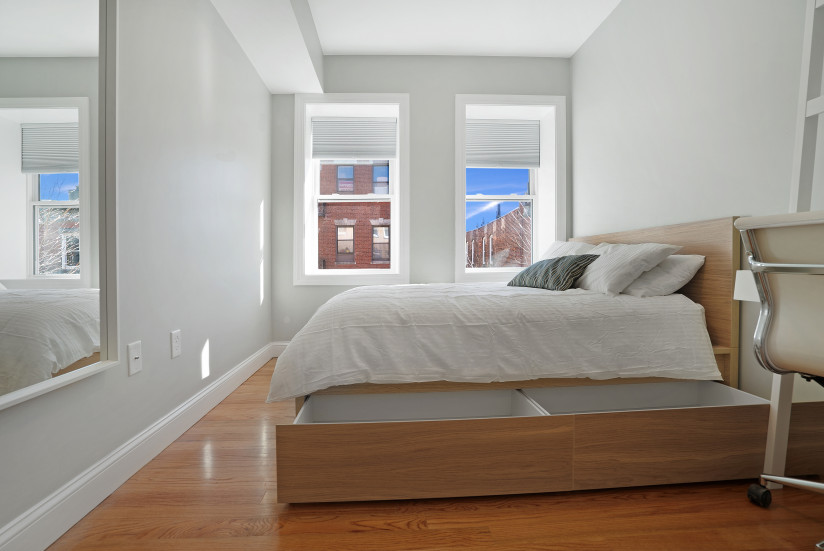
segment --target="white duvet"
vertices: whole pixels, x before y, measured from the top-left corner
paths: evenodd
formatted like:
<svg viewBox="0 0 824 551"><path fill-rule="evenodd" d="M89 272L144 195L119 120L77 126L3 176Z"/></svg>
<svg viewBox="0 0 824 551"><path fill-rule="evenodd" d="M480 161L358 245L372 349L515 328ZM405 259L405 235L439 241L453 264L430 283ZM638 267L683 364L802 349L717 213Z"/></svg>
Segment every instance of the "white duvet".
<svg viewBox="0 0 824 551"><path fill-rule="evenodd" d="M644 298L622 295L615 297L575 288L562 292L507 286L503 283L370 286L356 288L337 295L324 304L292 340L277 361L267 401L303 396L331 386L361 383L399 383L433 381L475 382L512 381L540 378L586 377L594 379L655 376L668 378L721 380L705 324L703 307L680 295Z"/></svg>
<svg viewBox="0 0 824 551"><path fill-rule="evenodd" d="M0 394L4 394L50 378L53 374L69 365L98 351L100 344L99 289L79 289L27 290L0 290Z"/></svg>

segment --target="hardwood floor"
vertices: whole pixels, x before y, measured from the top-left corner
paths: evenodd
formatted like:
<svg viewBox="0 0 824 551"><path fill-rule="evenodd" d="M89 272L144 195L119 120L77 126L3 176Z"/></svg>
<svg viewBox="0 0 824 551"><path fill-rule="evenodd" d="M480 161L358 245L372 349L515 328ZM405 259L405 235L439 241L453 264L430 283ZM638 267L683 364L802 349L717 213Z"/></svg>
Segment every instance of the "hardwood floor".
<svg viewBox="0 0 824 551"><path fill-rule="evenodd" d="M464 550L487 549L528 550L811 550L824 536L824 496L789 488L773 492L773 505L766 511L748 503L744 494L750 481L518 496L336 504L286 505L275 502L275 424L290 422L294 416L294 402L264 403L274 362L269 363L52 545L49 550L309 550Z"/></svg>

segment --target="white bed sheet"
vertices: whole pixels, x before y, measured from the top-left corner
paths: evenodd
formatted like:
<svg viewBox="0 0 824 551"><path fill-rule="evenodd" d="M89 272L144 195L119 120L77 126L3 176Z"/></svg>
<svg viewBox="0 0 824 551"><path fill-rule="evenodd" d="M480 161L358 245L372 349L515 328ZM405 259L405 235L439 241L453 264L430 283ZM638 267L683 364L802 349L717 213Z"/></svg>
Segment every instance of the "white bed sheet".
<svg viewBox="0 0 824 551"><path fill-rule="evenodd" d="M705 324L703 307L680 295L643 298L621 295L614 297L578 288L560 292L509 286L500 283L369 286L356 288L337 295L324 304L292 340L278 360L271 382L268 402L305 395L331 386L364 383L400 383L433 381L480 382L579 377L601 379L651 376L686 379L721 380Z"/></svg>
<svg viewBox="0 0 824 551"><path fill-rule="evenodd" d="M95 289L26 289L22 290L0 290L0 395L52 378L52 374L100 350L99 290Z"/></svg>

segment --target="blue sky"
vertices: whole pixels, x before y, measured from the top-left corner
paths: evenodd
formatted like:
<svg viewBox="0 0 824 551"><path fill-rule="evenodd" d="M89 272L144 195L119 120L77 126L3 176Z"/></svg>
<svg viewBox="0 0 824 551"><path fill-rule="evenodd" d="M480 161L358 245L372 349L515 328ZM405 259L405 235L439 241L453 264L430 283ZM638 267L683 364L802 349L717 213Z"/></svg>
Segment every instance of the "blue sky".
<svg viewBox="0 0 824 551"><path fill-rule="evenodd" d="M40 174L40 200L46 200L65 201L70 200L69 191L78 187L79 183L79 173L59 173L55 174Z"/></svg>
<svg viewBox="0 0 824 551"><path fill-rule="evenodd" d="M488 195L516 195L529 194L529 169L479 168L466 168L466 190L467 196L479 194ZM493 220L497 217L499 203L501 216L518 207L519 201L466 201L466 231L469 231Z"/></svg>

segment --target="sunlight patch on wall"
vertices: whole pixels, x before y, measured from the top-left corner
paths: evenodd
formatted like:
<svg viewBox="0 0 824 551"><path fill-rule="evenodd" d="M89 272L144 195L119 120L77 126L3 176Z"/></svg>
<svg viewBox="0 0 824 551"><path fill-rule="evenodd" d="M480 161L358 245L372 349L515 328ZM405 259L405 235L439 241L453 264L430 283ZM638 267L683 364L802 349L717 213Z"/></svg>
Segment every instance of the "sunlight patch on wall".
<svg viewBox="0 0 824 551"><path fill-rule="evenodd" d="M210 374L210 359L209 340L207 339L201 351L201 378L203 379L207 378Z"/></svg>
<svg viewBox="0 0 824 551"><path fill-rule="evenodd" d="M262 200L259 207L259 236L260 256L259 279L259 303L261 307L263 305L265 296L264 261L265 233L265 208L264 201Z"/></svg>
<svg viewBox="0 0 824 551"><path fill-rule="evenodd" d="M261 258L260 262L259 271L259 290L260 304L262 307L264 300L265 295L264 266L264 259Z"/></svg>

